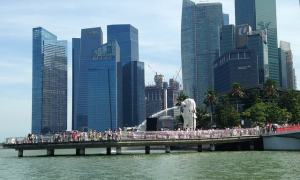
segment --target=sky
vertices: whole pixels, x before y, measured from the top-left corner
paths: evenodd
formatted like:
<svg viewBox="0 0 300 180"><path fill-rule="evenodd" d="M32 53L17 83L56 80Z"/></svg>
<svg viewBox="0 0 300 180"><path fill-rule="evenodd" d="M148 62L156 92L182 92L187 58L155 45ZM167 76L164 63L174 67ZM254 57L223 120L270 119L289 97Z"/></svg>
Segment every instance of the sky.
<svg viewBox="0 0 300 180"><path fill-rule="evenodd" d="M101 27L104 35L104 40L106 43L106 26L112 24L131 24L139 29L139 41L140 61L145 62L145 73L146 85L153 84L153 78L155 72L163 74L167 80L175 76L181 67L180 33L181 29L181 10L182 0L64 0L28 0L24 1L18 0L0 0L0 142L4 141L5 137L18 136L23 136L31 131L31 126L32 51L32 28L40 26L57 35L59 40L68 40L68 94L68 130L71 126L71 106L72 102L71 87L72 74L71 45L71 39L74 37L80 37L80 32L82 28L96 27ZM296 23L300 17L300 9L298 0L277 0L278 40L290 41L294 57L294 63L298 80L300 86L300 23ZM223 5L223 12L230 14L230 23L234 25L234 0L210 0L207 2L221 2ZM198 0L194 2L205 2ZM182 77L178 77L179 82Z"/></svg>

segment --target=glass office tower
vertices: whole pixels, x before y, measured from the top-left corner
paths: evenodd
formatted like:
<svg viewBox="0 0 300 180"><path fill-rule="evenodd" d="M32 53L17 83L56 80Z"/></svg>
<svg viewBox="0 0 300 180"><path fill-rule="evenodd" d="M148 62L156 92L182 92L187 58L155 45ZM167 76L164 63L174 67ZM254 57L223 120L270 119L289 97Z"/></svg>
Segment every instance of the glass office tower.
<svg viewBox="0 0 300 180"><path fill-rule="evenodd" d="M145 91L144 68L144 63L139 61L139 54L138 31L136 28L129 24L121 24L117 25L107 25L107 32L108 42L117 41L120 47L120 60L123 66L123 122L124 126L129 127L136 126L140 123L145 120Z"/></svg>
<svg viewBox="0 0 300 180"><path fill-rule="evenodd" d="M88 66L87 75L87 103L88 107L87 114L88 118L87 127L94 130L103 131L110 129L114 130L121 126L122 104L122 79L121 72L120 55L120 50L116 40L103 45L96 49L94 51L92 58L88 62L87 68Z"/></svg>
<svg viewBox="0 0 300 180"><path fill-rule="evenodd" d="M132 61L123 66L123 125L126 127L132 127L138 125L144 121L145 119L145 107L145 88L144 63L142 62L136 61Z"/></svg>
<svg viewBox="0 0 300 180"><path fill-rule="evenodd" d="M103 43L103 36L101 28L97 27L98 28L89 28L81 30L81 38L73 40L73 75L74 73L73 90L74 93L73 98L73 122L72 127L76 130L86 130L90 128L93 129L97 127L89 127L88 120L88 88L87 90L88 84L88 66L94 53L95 50L100 47Z"/></svg>
<svg viewBox="0 0 300 180"><path fill-rule="evenodd" d="M75 126L75 122L77 111L79 91L79 83L80 61L80 38L72 38L72 69L73 67L72 76L72 115L72 129L75 129L74 124Z"/></svg>
<svg viewBox="0 0 300 180"><path fill-rule="evenodd" d="M136 28L129 24L122 24L118 25L108 25L107 28L107 34L108 42L115 40L117 41L120 47L120 55L122 64L124 65L131 61L139 61L139 52L138 35L138 31Z"/></svg>
<svg viewBox="0 0 300 180"><path fill-rule="evenodd" d="M182 10L181 39L181 48L182 70L183 84L184 92L190 97L194 99L198 105L203 104L204 96L208 89L213 89L213 61L219 57L219 49L220 45L219 32L223 22L222 3L202 3L196 4L189 0L183 0Z"/></svg>
<svg viewBox="0 0 300 180"><path fill-rule="evenodd" d="M236 25L248 24L255 30L263 30L267 29L268 52L269 66L269 74L270 78L276 81L279 86L280 80L280 70L278 54L277 30L276 4L276 0L235 0L235 5Z"/></svg>
<svg viewBox="0 0 300 180"><path fill-rule="evenodd" d="M40 27L33 28L33 55L32 100L32 133L39 134L50 133L64 131L67 129L67 41L58 41L56 36L45 29Z"/></svg>

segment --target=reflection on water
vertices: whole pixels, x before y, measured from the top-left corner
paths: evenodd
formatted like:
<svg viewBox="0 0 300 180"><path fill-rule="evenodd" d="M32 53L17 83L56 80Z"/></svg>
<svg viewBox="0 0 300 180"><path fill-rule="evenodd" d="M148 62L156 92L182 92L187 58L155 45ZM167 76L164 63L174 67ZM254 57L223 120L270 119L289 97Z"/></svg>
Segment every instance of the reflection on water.
<svg viewBox="0 0 300 180"><path fill-rule="evenodd" d="M55 154L70 154L67 156L58 156L52 157L38 156L29 156L32 155L40 155L45 154L45 151L40 151L24 152L25 157L21 158L16 158L17 154L14 150L0 149L0 178L7 179L229 179L298 179L300 174L300 152L226 152L205 152L199 153L193 152L183 153L185 152L165 154L160 151L151 151L151 155L144 155L144 151L140 150L130 151L126 151L126 155L118 155L106 156L104 149L87 149L86 153L91 154L103 154L101 155L91 155L79 157L73 155L75 150L56 150Z"/></svg>

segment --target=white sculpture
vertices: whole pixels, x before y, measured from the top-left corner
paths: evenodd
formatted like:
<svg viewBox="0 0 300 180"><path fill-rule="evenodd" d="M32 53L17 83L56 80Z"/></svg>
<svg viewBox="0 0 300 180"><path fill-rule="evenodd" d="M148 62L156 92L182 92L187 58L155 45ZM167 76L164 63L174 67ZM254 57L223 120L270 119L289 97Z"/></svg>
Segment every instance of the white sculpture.
<svg viewBox="0 0 300 180"><path fill-rule="evenodd" d="M184 129L195 130L196 128L196 117L197 119L196 112L196 104L194 100L189 98L181 102L181 106L175 106L171 108L165 109L150 116L151 118L158 117L162 114L170 110L177 109L181 108L181 115L183 116L184 122L183 127ZM138 131L145 131L146 129L146 120L142 122L137 128Z"/></svg>
<svg viewBox="0 0 300 180"><path fill-rule="evenodd" d="M184 121L183 128L193 130L197 129L196 128L196 117L197 119L196 112L196 104L194 100L189 98L181 102L182 114Z"/></svg>

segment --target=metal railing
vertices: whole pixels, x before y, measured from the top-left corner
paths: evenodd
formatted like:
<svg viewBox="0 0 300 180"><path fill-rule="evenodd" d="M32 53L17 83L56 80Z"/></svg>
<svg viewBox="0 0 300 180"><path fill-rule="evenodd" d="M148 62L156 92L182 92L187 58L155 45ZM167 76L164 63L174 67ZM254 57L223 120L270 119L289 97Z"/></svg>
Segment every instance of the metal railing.
<svg viewBox="0 0 300 180"><path fill-rule="evenodd" d="M72 132L49 135L44 136L42 135L32 135L25 137L15 137L7 138L5 144L27 144L50 143L59 143L82 142L87 142L94 141L98 142L105 141L125 141L148 140L188 140L195 139L199 140L225 138L235 137L258 136L262 135L263 131L261 128L253 128L245 129L237 128L235 129L231 129L213 130L215 129L207 130L185 131L152 131L136 132L120 131L114 132L110 131L104 132L98 132L94 131L88 132Z"/></svg>

